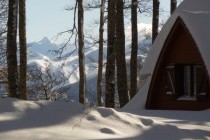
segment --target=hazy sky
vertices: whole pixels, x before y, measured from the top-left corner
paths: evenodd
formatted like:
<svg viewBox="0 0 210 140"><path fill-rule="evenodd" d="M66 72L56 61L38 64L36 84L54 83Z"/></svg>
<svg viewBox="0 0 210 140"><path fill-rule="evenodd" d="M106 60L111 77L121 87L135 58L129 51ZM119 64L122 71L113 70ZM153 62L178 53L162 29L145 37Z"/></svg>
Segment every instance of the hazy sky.
<svg viewBox="0 0 210 140"><path fill-rule="evenodd" d="M73 17L73 13L65 11L65 8L69 5L73 4L75 0L27 0L26 6L27 10L27 40L28 42L37 41L41 40L45 36L52 40L54 40L58 32L65 31L65 30L70 28L72 24ZM93 12L87 12L85 15L85 28L87 28L97 19L97 15L99 15L100 14L95 11ZM169 0L160 0L161 4L161 7L168 7L170 6L169 2L171 1ZM56 42L62 42L64 37L60 40ZM151 21L145 20L143 21L145 22L149 22Z"/></svg>

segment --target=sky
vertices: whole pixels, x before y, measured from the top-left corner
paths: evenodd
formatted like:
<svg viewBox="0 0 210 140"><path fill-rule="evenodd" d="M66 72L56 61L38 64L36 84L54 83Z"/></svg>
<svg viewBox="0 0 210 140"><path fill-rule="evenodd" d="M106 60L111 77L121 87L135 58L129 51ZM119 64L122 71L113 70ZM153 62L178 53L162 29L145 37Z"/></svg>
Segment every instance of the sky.
<svg viewBox="0 0 210 140"><path fill-rule="evenodd" d="M42 39L43 37L47 37L54 42L61 43L65 41L68 37L67 35L57 38L57 34L60 32L64 31L71 28L73 19L73 12L66 11L65 8L68 6L73 5L75 0L27 0L26 6L27 14L26 12L27 18L27 41L30 42L38 41ZM90 27L98 17L99 16L99 12L93 11L91 12L86 12L85 15L85 30L88 30ZM163 7L167 12L170 5L170 0L160 0L161 5L162 9ZM151 20L146 19L142 19L141 21L147 23L151 23Z"/></svg>

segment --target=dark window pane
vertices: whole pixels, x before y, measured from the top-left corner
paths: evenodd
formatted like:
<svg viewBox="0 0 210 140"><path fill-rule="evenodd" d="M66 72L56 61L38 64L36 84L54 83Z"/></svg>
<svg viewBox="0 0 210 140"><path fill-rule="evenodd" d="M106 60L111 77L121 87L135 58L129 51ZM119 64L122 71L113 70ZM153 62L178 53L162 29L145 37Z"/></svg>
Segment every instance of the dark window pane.
<svg viewBox="0 0 210 140"><path fill-rule="evenodd" d="M205 74L205 70L204 67L200 66L196 66L196 86L197 94L205 94L203 93L207 94L208 92L208 81L207 83L208 79L207 80L208 76Z"/></svg>
<svg viewBox="0 0 210 140"><path fill-rule="evenodd" d="M183 76L184 76L183 79L183 84L184 84L183 86L184 90L183 88L184 94L184 95L189 96L190 96L191 90L191 70L190 65L186 65L184 66L183 67L183 73L184 71Z"/></svg>
<svg viewBox="0 0 210 140"><path fill-rule="evenodd" d="M166 87L165 85L166 90L166 94L175 94L175 71L174 66L167 66L166 69Z"/></svg>

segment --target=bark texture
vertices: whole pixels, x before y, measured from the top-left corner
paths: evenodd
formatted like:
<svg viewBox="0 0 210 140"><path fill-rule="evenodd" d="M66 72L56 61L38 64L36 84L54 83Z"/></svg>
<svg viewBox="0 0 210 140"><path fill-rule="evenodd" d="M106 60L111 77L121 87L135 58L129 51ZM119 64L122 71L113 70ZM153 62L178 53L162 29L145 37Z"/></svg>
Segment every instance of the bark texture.
<svg viewBox="0 0 210 140"><path fill-rule="evenodd" d="M137 91L137 61L138 45L138 34L137 17L137 0L132 0L131 14L132 30L132 38L131 51L130 68L130 98L133 98L135 95Z"/></svg>
<svg viewBox="0 0 210 140"><path fill-rule="evenodd" d="M102 106L102 80L103 64L103 41L104 41L103 37L104 29L104 20L105 4L106 0L101 0L100 16L100 21L99 36L99 48L98 63L98 73L97 88L97 96L98 106Z"/></svg>
<svg viewBox="0 0 210 140"><path fill-rule="evenodd" d="M153 0L153 12L152 27L152 41L153 43L155 39L158 34L159 19L159 7L160 3L159 0Z"/></svg>
<svg viewBox="0 0 210 140"><path fill-rule="evenodd" d="M7 59L8 77L8 91L10 96L13 97L18 97L18 95L17 88L18 90L17 82L18 78L17 63L17 37L16 39L17 33L17 17L18 1L16 0L9 0L9 10L7 28L8 26L7 39Z"/></svg>
<svg viewBox="0 0 210 140"><path fill-rule="evenodd" d="M106 73L106 85L105 102L105 106L113 108L114 107L114 103L115 87L115 27L116 23L115 25L116 4L116 0L108 0L108 37L107 56Z"/></svg>
<svg viewBox="0 0 210 140"><path fill-rule="evenodd" d="M85 54L84 49L84 28L83 30L84 22L84 15L83 4L83 0L78 0L78 28L79 48L78 52L79 60L79 74L80 78L79 85L79 102L83 104L85 103L84 98L85 100L86 83L85 80L86 82L85 69L85 57L84 52Z"/></svg>
<svg viewBox="0 0 210 140"><path fill-rule="evenodd" d="M129 100L128 92L127 79L126 65L125 56L125 40L124 23L124 18L123 7L124 5L123 0L117 0L116 7L116 44L116 55L117 73L117 83L118 93L119 97L120 107L123 107Z"/></svg>
<svg viewBox="0 0 210 140"><path fill-rule="evenodd" d="M20 51L20 69L19 86L20 98L25 100L27 99L26 88L26 80L27 64L27 55L26 38L26 22L25 17L26 19L25 8L25 0L19 0L19 35Z"/></svg>

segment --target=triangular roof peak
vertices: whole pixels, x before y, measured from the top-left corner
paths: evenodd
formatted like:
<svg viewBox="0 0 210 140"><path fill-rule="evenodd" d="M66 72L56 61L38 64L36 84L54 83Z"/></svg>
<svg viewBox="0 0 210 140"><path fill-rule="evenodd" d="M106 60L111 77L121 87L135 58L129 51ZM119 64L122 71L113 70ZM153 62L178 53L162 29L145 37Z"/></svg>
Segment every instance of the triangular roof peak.
<svg viewBox="0 0 210 140"><path fill-rule="evenodd" d="M210 4L210 0L184 0L173 14L166 23L162 29L154 42L150 52L149 53L144 66L141 72L141 74L145 75L146 74L150 74L152 75L155 68L156 63L163 47L168 36L178 18L180 18L186 26L186 27L194 40L202 57L207 69L209 76L210 74L210 54L209 56L210 48L210 38L209 40L210 34Z"/></svg>
<svg viewBox="0 0 210 140"><path fill-rule="evenodd" d="M140 73L140 88L139 93L135 97L132 102L136 104L130 104L126 105L127 107L132 106L137 106L140 108L145 108L148 93L152 78L155 68L163 47L175 24L177 20L181 19L181 20L184 24L186 28L189 32L196 45L208 72L209 78L210 76L210 53L209 55L210 49L210 0L184 0L177 8L173 14L166 23L155 40L149 53L142 69Z"/></svg>

